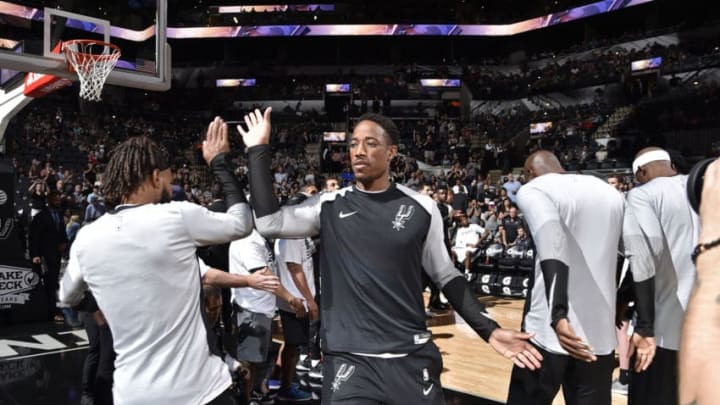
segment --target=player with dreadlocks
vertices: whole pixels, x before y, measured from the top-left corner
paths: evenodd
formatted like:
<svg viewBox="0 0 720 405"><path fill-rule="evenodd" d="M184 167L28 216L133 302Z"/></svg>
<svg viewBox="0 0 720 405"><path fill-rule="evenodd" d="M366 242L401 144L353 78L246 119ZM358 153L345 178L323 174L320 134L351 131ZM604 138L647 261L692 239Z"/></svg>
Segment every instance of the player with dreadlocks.
<svg viewBox="0 0 720 405"><path fill-rule="evenodd" d="M103 176L103 184L102 191L106 204L114 207L124 203L125 199L142 185L148 177L152 176L153 172L156 168L161 175L169 172L168 157L167 151L148 137L132 137L114 149ZM170 188L161 190L160 203L170 202L172 196Z"/></svg>
<svg viewBox="0 0 720 405"><path fill-rule="evenodd" d="M200 272L196 251L199 246L224 243L247 236L252 231L253 221L243 192L226 157L230 149L227 137L227 126L219 117L209 125L202 155L222 185L228 208L227 213L215 213L188 202L170 202L172 173L165 150L147 137L131 138L117 147L111 155L104 182L104 194L114 209L80 231L72 248L67 269L60 288L60 301L75 305L88 287L111 327L116 355L113 395L116 403L131 404L234 404L226 391L231 385L231 377L221 358L214 355L202 317Z"/></svg>

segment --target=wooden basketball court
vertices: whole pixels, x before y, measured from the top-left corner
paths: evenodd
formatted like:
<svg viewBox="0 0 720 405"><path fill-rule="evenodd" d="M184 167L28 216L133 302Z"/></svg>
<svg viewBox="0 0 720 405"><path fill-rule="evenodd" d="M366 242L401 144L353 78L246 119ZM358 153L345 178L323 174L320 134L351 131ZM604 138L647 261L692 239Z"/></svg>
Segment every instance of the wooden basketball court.
<svg viewBox="0 0 720 405"><path fill-rule="evenodd" d="M488 345L483 341L464 323L457 323L448 325L431 327L434 341L440 349L443 356L444 368L441 379L444 387L476 396L504 403L507 397L512 363L498 354ZM524 300L520 299L496 297L485 297L480 299L488 306L488 310L502 326L519 329L521 323ZM626 405L628 399L622 395L612 394L612 405ZM564 404L561 392L554 401L554 405Z"/></svg>

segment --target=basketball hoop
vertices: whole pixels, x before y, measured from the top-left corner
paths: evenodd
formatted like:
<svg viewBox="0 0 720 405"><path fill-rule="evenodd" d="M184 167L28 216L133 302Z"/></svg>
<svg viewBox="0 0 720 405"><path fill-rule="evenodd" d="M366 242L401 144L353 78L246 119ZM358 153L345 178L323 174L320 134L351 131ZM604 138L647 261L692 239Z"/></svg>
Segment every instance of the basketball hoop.
<svg viewBox="0 0 720 405"><path fill-rule="evenodd" d="M109 74L112 70L117 62L121 54L119 46L113 44L95 40L71 40L63 44L64 51L67 62L71 65L73 70L77 73L80 81L80 97L90 101L100 101L102 88Z"/></svg>

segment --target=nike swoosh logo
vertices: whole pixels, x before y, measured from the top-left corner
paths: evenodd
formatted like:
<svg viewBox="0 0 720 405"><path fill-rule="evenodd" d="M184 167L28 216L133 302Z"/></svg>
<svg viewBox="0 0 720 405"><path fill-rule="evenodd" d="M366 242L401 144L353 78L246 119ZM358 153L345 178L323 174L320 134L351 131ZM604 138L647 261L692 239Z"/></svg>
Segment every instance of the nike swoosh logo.
<svg viewBox="0 0 720 405"><path fill-rule="evenodd" d="M429 394L433 388L434 387L434 383L427 388L423 390L424 397L425 396L429 395Z"/></svg>
<svg viewBox="0 0 720 405"><path fill-rule="evenodd" d="M349 217L358 213L359 212L355 211L348 213L343 213L342 210L339 214L339 218L342 219Z"/></svg>

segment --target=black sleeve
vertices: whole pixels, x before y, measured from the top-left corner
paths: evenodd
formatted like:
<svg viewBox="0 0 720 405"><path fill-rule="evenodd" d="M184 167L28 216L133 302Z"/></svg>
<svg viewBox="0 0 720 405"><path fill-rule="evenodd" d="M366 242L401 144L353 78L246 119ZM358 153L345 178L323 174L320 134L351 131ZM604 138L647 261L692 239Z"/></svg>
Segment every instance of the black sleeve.
<svg viewBox="0 0 720 405"><path fill-rule="evenodd" d="M478 335L487 342L494 330L500 327L491 317L484 306L474 295L470 289L466 280L462 277L456 277L450 281L443 287L442 291L453 307Z"/></svg>
<svg viewBox="0 0 720 405"><path fill-rule="evenodd" d="M58 234L60 238L60 243L62 243L67 244L68 242L67 233L64 224L58 232Z"/></svg>
<svg viewBox="0 0 720 405"><path fill-rule="evenodd" d="M640 282L636 281L634 284L635 290L635 308L637 315L637 320L635 328L635 332L641 336L646 337L654 337L655 294L655 277L652 277Z"/></svg>
<svg viewBox="0 0 720 405"><path fill-rule="evenodd" d="M247 201L243 190L239 182L232 169L230 162L228 162L226 153L221 153L213 159L210 165L212 171L219 181L225 194L225 199L228 208L229 208L238 203L246 203Z"/></svg>
<svg viewBox="0 0 720 405"><path fill-rule="evenodd" d="M540 264L545 284L546 297L550 308L551 318L551 325L554 329L558 321L568 316L568 285L569 269L567 265L560 260L552 259L540 261Z"/></svg>
<svg viewBox="0 0 720 405"><path fill-rule="evenodd" d="M258 145L248 148L248 163L251 197L253 201L252 205L256 215L259 218L272 214L279 211L279 203L275 195L272 187L273 181L270 169L271 157L271 150L269 145Z"/></svg>

